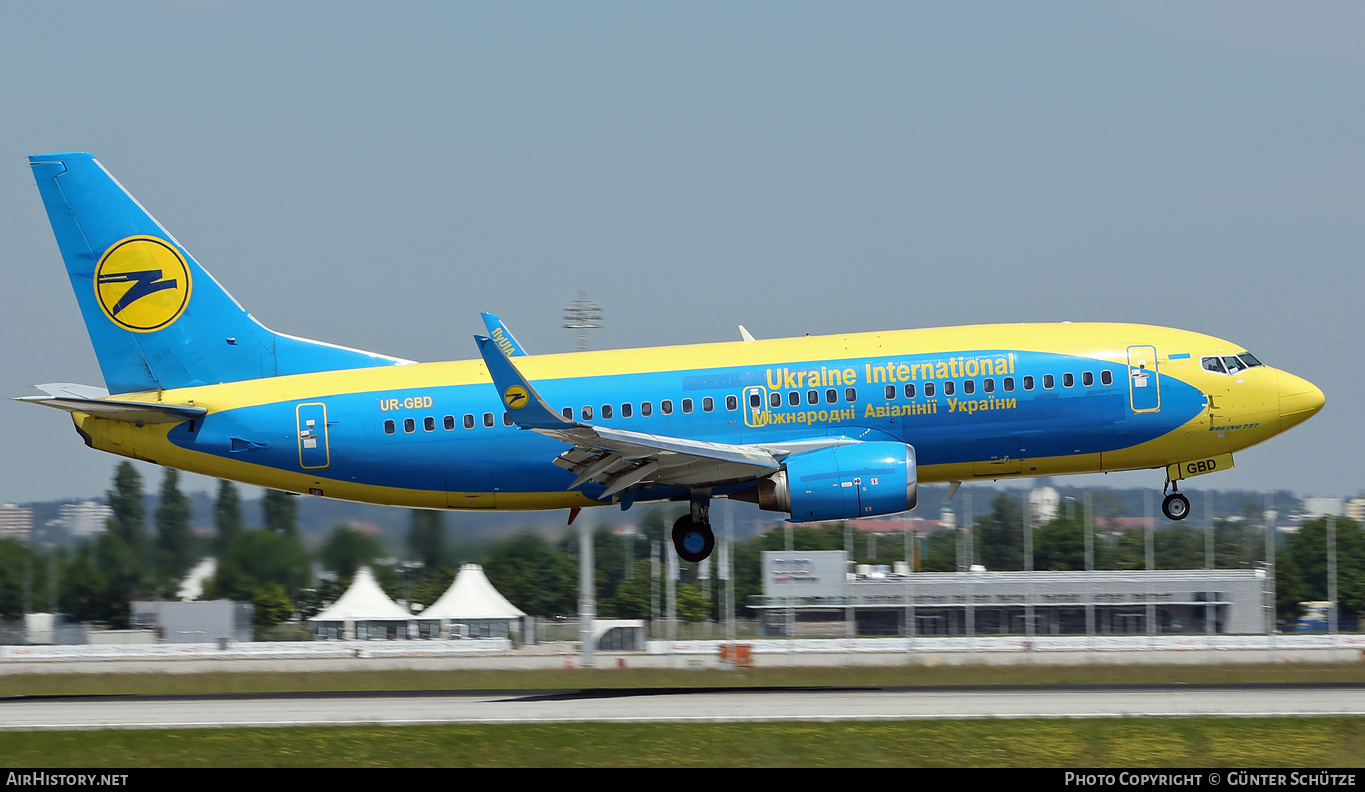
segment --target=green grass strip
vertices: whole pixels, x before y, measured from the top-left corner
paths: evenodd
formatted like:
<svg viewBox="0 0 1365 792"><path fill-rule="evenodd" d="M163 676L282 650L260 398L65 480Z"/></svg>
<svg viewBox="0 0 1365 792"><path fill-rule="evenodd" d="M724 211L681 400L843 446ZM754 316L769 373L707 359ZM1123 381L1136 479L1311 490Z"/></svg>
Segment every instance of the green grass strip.
<svg viewBox="0 0 1365 792"><path fill-rule="evenodd" d="M46 768L257 767L1111 767L1230 767L1358 767L1365 752L1365 717L1340 718L1180 718L841 722L837 723L449 725L397 727L257 728L0 733L0 766Z"/></svg>
<svg viewBox="0 0 1365 792"><path fill-rule="evenodd" d="M79 674L57 673L0 675L0 696L29 695L258 693L277 692L346 691L538 689L645 687L855 686L1075 684L1286 683L1365 682L1365 663L1277 663L1273 664L1181 665L1098 665L1076 666L1028 665L988 666L924 665L730 669L634 669L520 670L299 672L131 673Z"/></svg>

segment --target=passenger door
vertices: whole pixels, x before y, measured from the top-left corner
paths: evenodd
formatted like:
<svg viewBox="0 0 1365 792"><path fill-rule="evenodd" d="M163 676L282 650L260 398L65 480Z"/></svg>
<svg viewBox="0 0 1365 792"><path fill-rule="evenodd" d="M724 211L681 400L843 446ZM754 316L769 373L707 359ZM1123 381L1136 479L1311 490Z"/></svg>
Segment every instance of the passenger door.
<svg viewBox="0 0 1365 792"><path fill-rule="evenodd" d="M1160 376L1158 368L1157 351L1153 345L1135 345L1127 348L1130 403L1132 411L1136 413L1147 413L1158 412L1160 408Z"/></svg>

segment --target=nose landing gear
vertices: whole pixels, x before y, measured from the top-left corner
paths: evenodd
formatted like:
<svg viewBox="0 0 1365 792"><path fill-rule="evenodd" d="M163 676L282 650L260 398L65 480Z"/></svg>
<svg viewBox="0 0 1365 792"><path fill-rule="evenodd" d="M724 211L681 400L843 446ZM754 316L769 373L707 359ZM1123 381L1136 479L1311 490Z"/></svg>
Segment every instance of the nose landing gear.
<svg viewBox="0 0 1365 792"><path fill-rule="evenodd" d="M1190 511L1190 504L1188 498L1178 492L1178 484L1168 479L1164 488L1163 493L1169 488L1170 492L1164 499L1162 505L1163 514L1171 521L1179 521L1185 519Z"/></svg>

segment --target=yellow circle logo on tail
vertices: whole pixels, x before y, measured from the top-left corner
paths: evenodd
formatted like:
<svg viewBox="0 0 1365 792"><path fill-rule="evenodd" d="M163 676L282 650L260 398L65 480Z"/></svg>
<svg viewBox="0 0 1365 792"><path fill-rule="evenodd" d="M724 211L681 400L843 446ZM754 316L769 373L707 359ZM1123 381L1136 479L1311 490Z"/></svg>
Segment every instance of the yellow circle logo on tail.
<svg viewBox="0 0 1365 792"><path fill-rule="evenodd" d="M529 397L527 391L523 386L510 386L503 394L503 398L505 403L509 409L520 409L526 406L529 402Z"/></svg>
<svg viewBox="0 0 1365 792"><path fill-rule="evenodd" d="M163 239L146 236L133 236L115 243L102 256L95 270L94 283L97 300L106 316L117 325L135 332L153 332L169 326L181 316L188 304L191 292L191 275L185 259L175 247Z"/></svg>

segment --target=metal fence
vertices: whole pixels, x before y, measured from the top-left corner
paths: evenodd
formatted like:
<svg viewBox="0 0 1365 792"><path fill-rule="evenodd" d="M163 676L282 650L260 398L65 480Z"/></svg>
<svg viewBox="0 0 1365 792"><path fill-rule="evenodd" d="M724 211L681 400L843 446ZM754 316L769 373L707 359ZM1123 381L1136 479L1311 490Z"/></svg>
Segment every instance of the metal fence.
<svg viewBox="0 0 1365 792"><path fill-rule="evenodd" d="M665 618L655 621L646 620L648 640L671 640L696 641L725 640L729 638L731 629L727 623L714 621L690 622L679 620L671 625ZM580 637L578 619L568 618L564 619L536 619L535 628L537 642L577 642ZM761 623L756 620L735 620L734 625L734 636L737 640L756 638L762 635Z"/></svg>

